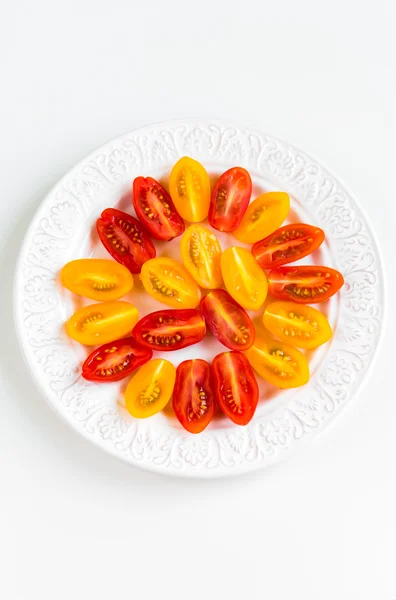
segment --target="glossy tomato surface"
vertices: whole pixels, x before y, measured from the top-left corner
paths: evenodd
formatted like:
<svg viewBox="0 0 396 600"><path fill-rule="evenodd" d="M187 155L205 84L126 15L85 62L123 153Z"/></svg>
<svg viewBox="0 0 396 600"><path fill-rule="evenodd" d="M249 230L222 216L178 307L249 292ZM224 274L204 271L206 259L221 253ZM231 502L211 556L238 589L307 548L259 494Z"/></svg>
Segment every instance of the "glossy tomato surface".
<svg viewBox="0 0 396 600"><path fill-rule="evenodd" d="M253 344L255 337L255 329L252 320L246 312L231 296L226 290L218 289L209 292L201 301L200 308L207 324L213 334L223 345L232 350L246 350Z"/></svg>
<svg viewBox="0 0 396 600"><path fill-rule="evenodd" d="M265 310L263 317L264 326L277 338L290 344L302 348L313 349L327 342L332 337L332 331L327 319L319 310L307 305L297 304L293 302L275 302L268 305Z"/></svg>
<svg viewBox="0 0 396 600"><path fill-rule="evenodd" d="M206 332L205 320L200 312L194 309L176 309L174 310L160 310L147 315L140 320L135 326L133 330L133 335L138 342L154 350L165 351L177 350L197 343L202 340Z"/></svg>
<svg viewBox="0 0 396 600"><path fill-rule="evenodd" d="M225 232L232 232L239 226L245 213L251 197L252 189L252 182L249 173L244 169L240 167L234 167L223 173L217 182L212 192L208 218L209 222L215 229Z"/></svg>
<svg viewBox="0 0 396 600"><path fill-rule="evenodd" d="M300 259L310 254L321 245L324 240L325 235L322 229L310 225L299 223L295 223L280 228L266 238L255 243L251 250L253 255L262 268L267 269L272 269Z"/></svg>
<svg viewBox="0 0 396 600"><path fill-rule="evenodd" d="M201 291L197 284L185 267L172 258L161 257L150 260L144 264L142 269L141 278L144 288L153 298L174 308L197 308L201 297Z"/></svg>
<svg viewBox="0 0 396 600"><path fill-rule="evenodd" d="M176 370L172 363L164 359L153 359L141 367L137 373L133 376L128 385L125 392L125 401L128 412L135 418L145 418L150 417L164 409L171 398L174 386L176 374Z"/></svg>
<svg viewBox="0 0 396 600"><path fill-rule="evenodd" d="M137 216L146 227L149 232L154 239L168 241L182 234L185 229L184 221L178 213L169 194L160 183L150 177L136 177L133 183L133 194L132 192L133 203Z"/></svg>
<svg viewBox="0 0 396 600"><path fill-rule="evenodd" d="M221 409L232 421L238 425L245 425L250 422L255 412L258 403L259 391L258 385L253 371L246 356L240 352L236 351L220 353L213 359L212 366L212 370L214 383L215 397Z"/></svg>
<svg viewBox="0 0 396 600"><path fill-rule="evenodd" d="M74 260L66 264L62 269L60 273L60 279L63 286L78 295L98 301L107 301L116 300L122 297L130 291L133 287L133 276L127 268L120 264L111 260L105 259L96 259L90 258Z"/></svg>
<svg viewBox="0 0 396 600"><path fill-rule="evenodd" d="M104 344L120 338L130 333L138 320L139 316L138 310L130 303L123 301L111 301L113 302L98 303L92 304L82 308L75 312L66 323L66 329L68 336L82 344L89 345L95 345Z"/></svg>
<svg viewBox="0 0 396 600"><path fill-rule="evenodd" d="M254 243L266 237L275 231L281 225L288 215L290 207L290 197L284 192L268 192L261 195L257 198L249 205L239 226L234 232L234 236L240 241L244 243Z"/></svg>
<svg viewBox="0 0 396 600"><path fill-rule="evenodd" d="M256 261L249 250L235 246L224 251L221 258L221 266L224 283L227 290L237 303L247 310L258 310L262 305L266 299L268 287L266 275Z"/></svg>
<svg viewBox="0 0 396 600"><path fill-rule="evenodd" d="M218 240L212 231L201 225L196 224L188 227L181 240L180 247L182 260L184 265L196 282L203 288L210 289L221 286L223 282L220 263L222 251Z"/></svg>
<svg viewBox="0 0 396 600"><path fill-rule="evenodd" d="M147 231L139 221L130 215L121 211L109 208L103 211L96 224L97 229L101 242L114 259L129 269L131 273L140 273L143 264L148 260L156 256L156 252L155 247Z"/></svg>
<svg viewBox="0 0 396 600"><path fill-rule="evenodd" d="M213 417L215 410L215 402L213 390L213 385L210 365L206 361L199 359L185 360L177 367L176 376L176 380L173 395L173 408L177 418L183 427L191 433L199 433L205 429Z"/></svg>
<svg viewBox="0 0 396 600"><path fill-rule="evenodd" d="M202 165L194 159L187 157L182 157L174 166L170 174L169 184L170 194L176 208L180 215L186 220L190 222L201 222L207 217L209 208L210 198L210 182L208 174Z"/></svg>
<svg viewBox="0 0 396 600"><path fill-rule="evenodd" d="M152 357L152 352L150 349L140 345L136 341L133 337L128 337L101 346L93 351L86 359L82 367L82 375L85 379L90 381L111 382L120 380L127 376L134 370L149 361Z"/></svg>
<svg viewBox="0 0 396 600"><path fill-rule="evenodd" d="M304 354L295 348L281 341L276 340L268 336L258 336L251 348L245 353L251 365L255 370L263 379L280 388L293 388L302 386L308 382L310 375L308 362Z"/></svg>
<svg viewBox="0 0 396 600"><path fill-rule="evenodd" d="M336 270L322 266L291 266L289 267L283 267L270 271L268 277L269 289L273 296L281 300L290 300L294 302L303 304L310 303L317 303L325 301L335 294L344 284L344 279L341 273Z"/></svg>

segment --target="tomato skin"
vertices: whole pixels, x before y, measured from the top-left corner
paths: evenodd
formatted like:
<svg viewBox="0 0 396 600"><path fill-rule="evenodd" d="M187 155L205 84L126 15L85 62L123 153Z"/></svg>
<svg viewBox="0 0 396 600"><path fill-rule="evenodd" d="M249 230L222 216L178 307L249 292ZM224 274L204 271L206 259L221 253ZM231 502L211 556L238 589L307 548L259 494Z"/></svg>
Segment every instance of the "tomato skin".
<svg viewBox="0 0 396 600"><path fill-rule="evenodd" d="M266 192L250 203L239 226L234 232L236 239L244 243L252 244L268 236L281 226L289 213L290 205L290 197L284 192Z"/></svg>
<svg viewBox="0 0 396 600"><path fill-rule="evenodd" d="M160 257L148 261L142 266L141 278L144 288L153 298L174 308L196 308L199 303L201 297L201 293L200 289L185 267L172 258Z"/></svg>
<svg viewBox="0 0 396 600"><path fill-rule="evenodd" d="M106 249L115 260L128 268L130 272L135 274L140 273L143 264L148 260L156 256L156 249L148 233L142 224L136 219L130 215L118 210L109 208L104 210L96 223L98 234L102 243Z"/></svg>
<svg viewBox="0 0 396 600"><path fill-rule="evenodd" d="M171 351L180 349L197 343L202 340L206 332L206 328L205 321L201 313L195 309L177 309L175 310L162 310L151 313L142 318L135 326L132 333L136 340L141 344L154 350L165 351Z"/></svg>
<svg viewBox="0 0 396 600"><path fill-rule="evenodd" d="M327 319L321 312L311 306L282 301L280 302L273 302L266 307L263 317L263 322L266 329L279 339L293 346L309 349L315 348L327 342L332 337L332 331Z"/></svg>
<svg viewBox="0 0 396 600"><path fill-rule="evenodd" d="M116 300L122 297L130 291L133 287L133 276L127 268L111 260L105 259L90 259L79 259L71 261L62 268L60 274L60 279L63 286L78 295L99 301L107 301Z"/></svg>
<svg viewBox="0 0 396 600"><path fill-rule="evenodd" d="M221 260L221 266L225 287L234 300L247 310L258 310L264 302L267 295L268 286L267 279L265 274L252 255L251 252L244 248L235 246L225 250L222 255Z"/></svg>
<svg viewBox="0 0 396 600"><path fill-rule="evenodd" d="M344 285L344 279L341 273L328 267L320 266L292 266L288 267L283 267L270 271L268 276L269 288L270 293L276 298L282 300L291 300L299 304L316 303L325 301L335 294Z"/></svg>
<svg viewBox="0 0 396 600"><path fill-rule="evenodd" d="M216 237L210 230L203 226L195 224L188 227L181 240L180 247L182 260L185 267L197 283L203 288L210 289L221 286L223 282L220 261L222 252L221 247Z"/></svg>
<svg viewBox="0 0 396 600"><path fill-rule="evenodd" d="M267 336L257 336L253 346L245 352L246 357L253 368L264 380L282 389L300 387L308 382L310 375L308 362L304 354L296 348Z"/></svg>
<svg viewBox="0 0 396 600"><path fill-rule="evenodd" d="M123 301L113 301L110 302L91 304L80 309L75 312L66 323L66 332L71 338L80 343L86 345L93 345L106 344L129 334L138 320L139 316L138 310L130 303Z"/></svg>
<svg viewBox="0 0 396 600"><path fill-rule="evenodd" d="M273 269L288 263L296 261L310 254L320 246L324 240L325 235L322 229L310 225L299 223L283 226L267 237L255 243L252 247L251 252L257 261L263 269Z"/></svg>
<svg viewBox="0 0 396 600"><path fill-rule="evenodd" d="M255 329L252 320L246 312L232 297L227 291L220 289L210 291L201 301L200 308L202 313L208 326L213 334L223 345L232 350L247 350L254 343L255 337Z"/></svg>
<svg viewBox="0 0 396 600"><path fill-rule="evenodd" d="M216 183L211 196L211 200L209 208L208 220L212 227L223 232L232 232L239 226L245 213L249 203L252 191L252 183L250 175L246 170L240 167L234 167L223 173Z"/></svg>
<svg viewBox="0 0 396 600"><path fill-rule="evenodd" d="M152 351L144 346L139 345L133 337L129 337L105 344L94 350L87 358L83 364L82 369L82 377L89 381L111 382L118 381L126 377L133 371L147 362L152 358Z"/></svg>
<svg viewBox="0 0 396 600"><path fill-rule="evenodd" d="M194 159L187 157L182 157L174 166L170 174L169 185L170 194L176 208L180 215L187 221L195 223L203 221L207 217L210 203L210 182L208 174L202 165Z"/></svg>
<svg viewBox="0 0 396 600"><path fill-rule="evenodd" d="M253 417L258 403L259 393L258 385L253 371L246 356L238 351L220 353L213 359L212 368L215 395L217 402L224 413L237 425L247 425Z"/></svg>
<svg viewBox="0 0 396 600"><path fill-rule="evenodd" d="M137 216L147 229L150 234L154 239L159 240L168 241L182 234L186 228L183 220L177 212L173 202L169 194L160 183L150 177L138 177L134 179L132 197L133 203Z"/></svg>
<svg viewBox="0 0 396 600"><path fill-rule="evenodd" d="M173 409L179 421L184 428L191 433L200 433L205 429L211 420L214 414L216 405L214 396L211 369L210 365L206 361L199 359L192 359L180 363L176 371L176 380L173 395Z"/></svg>
<svg viewBox="0 0 396 600"><path fill-rule="evenodd" d="M125 401L128 412L135 418L145 418L150 417L164 409L171 397L174 386L176 374L176 370L172 363L164 359L153 359L141 367L138 372L133 375L125 391Z"/></svg>

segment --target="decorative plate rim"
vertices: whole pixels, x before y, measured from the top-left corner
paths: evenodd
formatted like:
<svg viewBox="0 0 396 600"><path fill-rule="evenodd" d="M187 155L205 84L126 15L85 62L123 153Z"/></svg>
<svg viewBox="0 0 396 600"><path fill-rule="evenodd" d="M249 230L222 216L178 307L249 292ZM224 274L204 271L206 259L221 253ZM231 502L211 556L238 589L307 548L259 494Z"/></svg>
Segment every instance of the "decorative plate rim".
<svg viewBox="0 0 396 600"><path fill-rule="evenodd" d="M368 380L384 335L387 313L387 301L385 267L377 238L360 203L340 179L331 174L320 162L296 146L263 132L259 128L216 119L179 119L162 122L132 130L106 143L83 158L55 184L42 200L26 232L18 257L14 280L14 320L18 339L26 365L37 387L51 407L67 425L100 448L129 464L163 474L194 477L215 477L236 475L272 464L291 455L291 451L324 430ZM50 293L57 270L56 259L73 236L73 224L89 210L90 198L97 192L130 172L132 178L143 165L152 169L163 167L182 154L192 155L205 163L214 160L246 166L272 179L281 187L315 208L320 224L327 223L325 228L337 253L337 264L345 262L346 288L343 293L343 328L352 332L341 341L338 328L336 341L310 387L315 391L307 402L295 397L268 417L253 420L247 427L210 431L194 436L174 431L171 436L161 425L155 438L150 430L157 427L142 422L126 423L118 412L95 407L92 400L85 402L78 395L85 396L86 384L79 384L74 370L64 375L67 385L59 387L62 381L61 366L69 360L61 354L51 361L49 352L65 351L63 339L54 337L49 316L59 309ZM63 214L50 211L63 206ZM46 370L34 371L35 364Z"/></svg>

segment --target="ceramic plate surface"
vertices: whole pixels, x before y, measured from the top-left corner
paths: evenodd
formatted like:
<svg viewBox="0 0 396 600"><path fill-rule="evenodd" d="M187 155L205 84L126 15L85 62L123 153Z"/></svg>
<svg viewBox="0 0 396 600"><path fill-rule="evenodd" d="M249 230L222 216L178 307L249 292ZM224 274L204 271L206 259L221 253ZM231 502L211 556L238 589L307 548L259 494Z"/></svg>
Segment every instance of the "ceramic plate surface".
<svg viewBox="0 0 396 600"><path fill-rule="evenodd" d="M162 123L130 132L105 145L83 160L56 185L43 201L31 224L22 246L15 279L14 311L18 336L31 375L50 405L72 428L104 450L136 466L171 475L211 477L237 474L268 465L284 457L320 431L337 416L361 385L366 376L379 343L384 319L384 275L376 241L358 202L342 184L315 160L289 144L256 130L217 121L195 120ZM306 386L295 390L279 391L261 382L259 406L252 422L247 427L238 427L225 418L218 417L202 434L194 436L184 431L169 410L145 420L134 420L123 408L124 383L97 384L84 381L80 375L81 364L88 350L68 339L63 330L64 322L84 301L60 287L58 274L61 267L72 259L91 256L109 257L98 241L94 225L103 208L114 206L134 214L131 202L131 182L138 175L155 177L166 185L172 165L184 154L202 162L213 181L228 168L241 165L250 172L253 182L253 198L267 190L285 190L292 198L290 221L301 221L323 227L327 240L314 255L299 262L322 264L339 269L345 277L345 285L338 295L320 308L325 311L335 333L331 342L310 354L311 380ZM177 352L162 354L176 365L187 358L209 358L226 349L208 336L204 342ZM141 315L166 307L144 293L135 276L135 290L125 298L138 307ZM179 240L157 245L157 254L179 258ZM230 245L242 245L230 236L218 235L223 249ZM255 318L259 324L261 312Z"/></svg>

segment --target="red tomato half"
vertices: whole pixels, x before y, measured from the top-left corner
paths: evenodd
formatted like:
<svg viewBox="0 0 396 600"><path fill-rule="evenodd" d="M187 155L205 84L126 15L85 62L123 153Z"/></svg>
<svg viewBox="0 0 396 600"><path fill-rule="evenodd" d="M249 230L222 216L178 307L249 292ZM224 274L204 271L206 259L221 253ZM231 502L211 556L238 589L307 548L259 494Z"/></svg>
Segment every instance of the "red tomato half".
<svg viewBox="0 0 396 600"><path fill-rule="evenodd" d="M325 236L322 229L310 225L299 223L283 226L272 234L262 240L255 243L251 250L254 257L263 269L276 268L283 265L300 259L310 254L321 245Z"/></svg>
<svg viewBox="0 0 396 600"><path fill-rule="evenodd" d="M208 218L210 224L216 229L225 232L231 232L235 230L241 222L249 203L252 191L252 182L249 173L244 169L240 167L234 167L223 173L217 182L212 192Z"/></svg>
<svg viewBox="0 0 396 600"><path fill-rule="evenodd" d="M322 266L296 266L294 267L282 267L278 269L270 271L268 278L269 290L276 298L283 300L291 300L297 303L305 304L308 303L318 303L326 300L332 296L341 288L344 283L344 279L341 273L333 269Z"/></svg>
<svg viewBox="0 0 396 600"><path fill-rule="evenodd" d="M156 251L152 241L143 225L136 219L130 215L121 211L114 209L105 209L102 213L96 224L98 233L102 243L106 249L116 261L122 264L129 269L131 273L140 273L143 264L148 260L156 256Z"/></svg>
<svg viewBox="0 0 396 600"><path fill-rule="evenodd" d="M173 409L182 426L191 433L199 433L203 431L212 419L215 411L215 403L210 365L206 361L199 359L185 360L177 367L176 376L176 381L173 393Z"/></svg>
<svg viewBox="0 0 396 600"><path fill-rule="evenodd" d="M134 208L139 219L145 226L154 239L168 241L182 234L186 228L183 220L178 213L168 192L154 179L150 177L136 177L133 183L133 192L132 196Z"/></svg>
<svg viewBox="0 0 396 600"><path fill-rule="evenodd" d="M138 344L132 336L102 345L91 353L85 361L82 367L82 376L86 379L92 381L102 381L111 382L121 380L133 371L147 362L152 358L152 351L149 349Z"/></svg>
<svg viewBox="0 0 396 600"><path fill-rule="evenodd" d="M247 358L240 352L231 351L219 354L213 359L212 368L214 383L215 397L220 407L227 416L235 423L239 425L245 425L250 422L255 412L258 403L259 391L258 385L255 376Z"/></svg>
<svg viewBox="0 0 396 600"><path fill-rule="evenodd" d="M210 291L201 301L200 307L208 326L217 339L224 345L232 350L246 350L251 347L255 339L255 331L253 323L246 311L233 299L227 291L220 289Z"/></svg>
<svg viewBox="0 0 396 600"><path fill-rule="evenodd" d="M154 350L166 351L177 350L194 344L202 340L206 332L206 327L204 319L201 313L195 309L159 310L143 317L135 326L132 334L138 342Z"/></svg>

